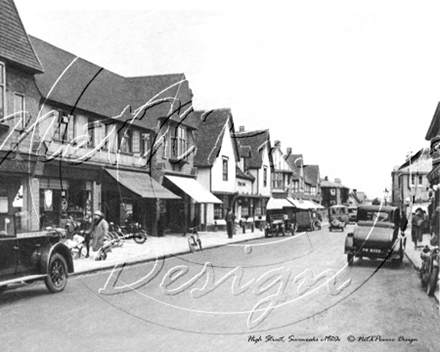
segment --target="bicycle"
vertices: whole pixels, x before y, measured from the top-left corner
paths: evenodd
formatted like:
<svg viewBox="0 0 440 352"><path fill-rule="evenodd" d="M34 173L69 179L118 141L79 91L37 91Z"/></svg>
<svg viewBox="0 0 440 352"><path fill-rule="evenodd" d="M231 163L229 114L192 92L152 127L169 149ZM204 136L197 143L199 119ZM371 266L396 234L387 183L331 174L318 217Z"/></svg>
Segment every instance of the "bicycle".
<svg viewBox="0 0 440 352"><path fill-rule="evenodd" d="M189 230L190 235L188 238L188 245L191 252L192 254L197 248L197 246L201 252L202 250L202 242L199 235L197 230L199 226L195 226L197 227L190 227ZM186 233L183 235L186 236Z"/></svg>

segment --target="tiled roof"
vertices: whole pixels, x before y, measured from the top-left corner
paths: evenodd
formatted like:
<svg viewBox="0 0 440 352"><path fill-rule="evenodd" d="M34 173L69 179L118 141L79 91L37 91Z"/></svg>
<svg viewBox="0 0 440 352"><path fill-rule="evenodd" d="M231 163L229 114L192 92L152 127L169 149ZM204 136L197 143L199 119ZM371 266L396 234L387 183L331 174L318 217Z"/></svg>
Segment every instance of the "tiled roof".
<svg viewBox="0 0 440 352"><path fill-rule="evenodd" d="M251 150L251 157L246 160L246 164L247 168L261 168L263 160L262 153L265 147L268 147L270 151L270 139L269 130L256 130L258 131L235 132L235 138L240 146L250 146ZM271 154L269 150L269 156L271 159Z"/></svg>
<svg viewBox="0 0 440 352"><path fill-rule="evenodd" d="M306 183L313 186L317 186L319 182L319 165L304 165L304 177L305 183Z"/></svg>
<svg viewBox="0 0 440 352"><path fill-rule="evenodd" d="M349 188L342 185L343 184L333 182L323 179L321 179L321 188L347 188L347 189Z"/></svg>
<svg viewBox="0 0 440 352"><path fill-rule="evenodd" d="M87 61L37 38L29 36L43 65L48 68L45 73L36 75L36 83L43 97L52 101L107 117L116 117L129 105L133 111L146 104L150 99L155 100L165 99L159 104L146 110L141 119L135 122L136 125L151 129L157 128L158 119L167 117L170 110L179 110L179 105L175 98L181 101L180 116L186 109L191 108L192 94L184 74L174 74L126 78ZM177 117L177 113L171 116L171 120L184 123L192 121L192 117L183 121Z"/></svg>
<svg viewBox="0 0 440 352"><path fill-rule="evenodd" d="M300 168L303 162L303 155L301 154L290 154L286 156L286 160L288 164L294 172L293 179L294 180L299 180L300 176Z"/></svg>
<svg viewBox="0 0 440 352"><path fill-rule="evenodd" d="M212 166L218 155L221 149L224 133L230 133L228 122L232 115L230 109L214 109L216 110L202 111L196 111L193 113L197 122L197 130L195 134L197 149L194 159L194 166L203 167Z"/></svg>
<svg viewBox="0 0 440 352"><path fill-rule="evenodd" d="M25 30L13 0L0 0L0 57L25 67L34 72L43 72L43 68L36 55Z"/></svg>
<svg viewBox="0 0 440 352"><path fill-rule="evenodd" d="M237 165L236 167L236 176L237 178L246 179L253 181L255 180L255 177L250 174L247 171L246 173L241 170Z"/></svg>

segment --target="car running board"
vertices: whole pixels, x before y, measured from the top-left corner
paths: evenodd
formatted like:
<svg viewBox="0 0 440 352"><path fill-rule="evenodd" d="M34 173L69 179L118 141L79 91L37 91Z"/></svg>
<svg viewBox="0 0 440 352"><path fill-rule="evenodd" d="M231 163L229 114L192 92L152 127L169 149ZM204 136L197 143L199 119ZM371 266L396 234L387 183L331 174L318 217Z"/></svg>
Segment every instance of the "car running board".
<svg viewBox="0 0 440 352"><path fill-rule="evenodd" d="M27 281L31 281L43 278L47 276L46 274L41 275L41 274L39 275L31 275L5 281L3 281L0 283L0 287L12 284L21 283L26 283Z"/></svg>

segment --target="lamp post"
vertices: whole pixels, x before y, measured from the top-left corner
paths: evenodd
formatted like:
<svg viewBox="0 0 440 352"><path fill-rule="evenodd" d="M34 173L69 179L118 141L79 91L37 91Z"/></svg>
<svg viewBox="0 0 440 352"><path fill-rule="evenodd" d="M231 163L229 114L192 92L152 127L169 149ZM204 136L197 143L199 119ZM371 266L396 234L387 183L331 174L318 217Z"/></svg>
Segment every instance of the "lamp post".
<svg viewBox="0 0 440 352"><path fill-rule="evenodd" d="M386 187L384 190L384 202L385 204L383 205L387 206L387 199L389 191L388 191Z"/></svg>

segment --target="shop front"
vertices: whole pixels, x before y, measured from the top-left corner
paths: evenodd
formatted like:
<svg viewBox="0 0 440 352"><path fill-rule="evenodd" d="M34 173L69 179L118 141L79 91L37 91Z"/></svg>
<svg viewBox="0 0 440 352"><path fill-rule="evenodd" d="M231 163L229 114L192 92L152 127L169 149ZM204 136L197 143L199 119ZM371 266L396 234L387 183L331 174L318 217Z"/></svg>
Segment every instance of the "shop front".
<svg viewBox="0 0 440 352"><path fill-rule="evenodd" d="M180 197L166 189L146 173L129 170L113 169L107 168L102 170L102 211L104 212L106 219L119 225L125 225L125 220L130 217L133 221L138 222L145 228L150 235L156 236L160 227L160 213L161 205L167 200L179 201Z"/></svg>
<svg viewBox="0 0 440 352"><path fill-rule="evenodd" d="M165 187L174 193L180 196L180 201L170 200L163 204L161 211L161 221L164 231L176 233L183 233L187 231L189 227L200 226L200 230L206 231L208 226L207 217L207 204L221 205L223 202L211 193L192 177L187 177L172 175L165 175L163 183Z"/></svg>
<svg viewBox="0 0 440 352"><path fill-rule="evenodd" d="M0 233L9 235L11 236L21 232L36 230L38 226L37 217L34 215L32 207L33 202L32 195L32 180L30 176L34 166L34 162L23 160L18 153L10 158L0 155Z"/></svg>

